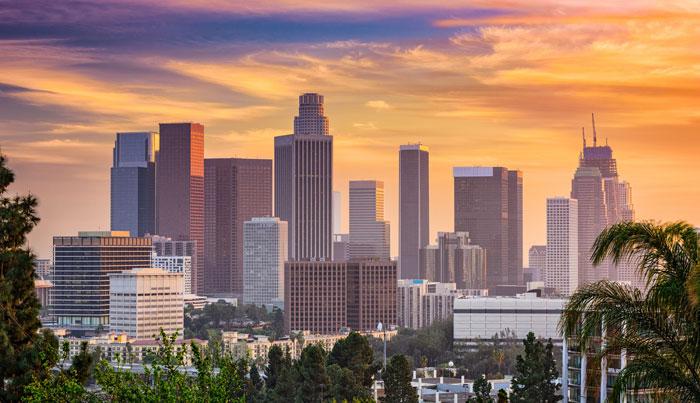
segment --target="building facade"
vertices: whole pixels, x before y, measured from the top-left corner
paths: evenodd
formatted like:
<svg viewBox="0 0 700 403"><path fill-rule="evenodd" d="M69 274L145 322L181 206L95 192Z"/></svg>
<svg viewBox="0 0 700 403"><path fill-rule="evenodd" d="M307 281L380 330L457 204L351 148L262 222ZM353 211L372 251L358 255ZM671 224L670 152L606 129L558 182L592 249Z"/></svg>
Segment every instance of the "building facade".
<svg viewBox="0 0 700 403"><path fill-rule="evenodd" d="M456 283L457 288L464 289L478 289L486 287L486 268L487 258L484 249L477 245L471 245L468 232L439 232L437 239L437 245L430 245L420 249L420 278L435 282L448 283Z"/></svg>
<svg viewBox="0 0 700 403"><path fill-rule="evenodd" d="M419 250L430 243L429 234L429 151L426 146L419 144L400 145L399 156L399 257L400 279L414 279L419 277Z"/></svg>
<svg viewBox="0 0 700 403"><path fill-rule="evenodd" d="M454 339L456 344L466 345L483 340L489 340L495 335L507 332L516 340L523 340L531 330L538 337L552 340L558 343L563 340L558 328L559 321L567 299L540 298L534 293L527 292L513 297L462 297L454 300Z"/></svg>
<svg viewBox="0 0 700 403"><path fill-rule="evenodd" d="M34 259L34 263L35 275L43 279L51 279L53 275L53 266L50 259Z"/></svg>
<svg viewBox="0 0 700 403"><path fill-rule="evenodd" d="M111 169L110 186L110 214L111 230L116 231L129 231L132 236L142 236L155 233L156 225L156 190L155 186L156 174L155 162L159 147L159 133L147 132L123 132L117 133L113 153L113 164Z"/></svg>
<svg viewBox="0 0 700 403"><path fill-rule="evenodd" d="M184 289L190 291L185 294L196 294L193 284L193 268L197 266L197 259L198 255L196 241L178 240L173 240L172 238L157 236L153 235L151 238L155 255L159 257L170 258L174 259L169 261L175 263L182 258L183 264L188 257L190 261L190 274L184 273L185 284Z"/></svg>
<svg viewBox="0 0 700 403"><path fill-rule="evenodd" d="M192 294L191 283L192 261L192 256L158 256L155 252L152 261L152 267L162 269L169 273L182 274L183 278L183 293L187 295Z"/></svg>
<svg viewBox="0 0 700 403"><path fill-rule="evenodd" d="M349 255L350 259L369 259L390 260L390 227L389 222L384 220L384 185L382 181L368 180L349 182L349 224L350 234Z"/></svg>
<svg viewBox="0 0 700 403"><path fill-rule="evenodd" d="M546 264L546 257L547 249L546 245L532 245L528 252L528 267L533 269L537 269L541 272L543 272L545 268Z"/></svg>
<svg viewBox="0 0 700 403"><path fill-rule="evenodd" d="M339 262L345 261L349 259L349 234L333 234L333 261Z"/></svg>
<svg viewBox="0 0 700 403"><path fill-rule="evenodd" d="M109 324L109 274L137 268L151 267L152 247L151 238L131 237L128 232L107 231L103 232L81 232L76 236L57 236L53 238L54 283L52 313L60 327L64 327L77 331L92 331L101 326L106 328Z"/></svg>
<svg viewBox="0 0 700 403"><path fill-rule="evenodd" d="M487 284L489 288L504 284L513 285L522 284L522 173L501 167L455 167L453 171L454 181L454 227L456 232L468 232L473 242L486 250L487 258Z"/></svg>
<svg viewBox="0 0 700 403"><path fill-rule="evenodd" d="M110 274L109 279L110 311L109 309L110 330L116 333L122 333L133 339L142 340L153 340L160 335L161 328L168 335L176 333L178 339L182 339L184 328L183 275L155 268L142 268Z"/></svg>
<svg viewBox="0 0 700 403"><path fill-rule="evenodd" d="M287 259L288 235L287 223L276 218L261 218L255 217L245 222L243 233L244 244L243 255L243 302L246 304L283 306L284 298L284 264Z"/></svg>
<svg viewBox="0 0 700 403"><path fill-rule="evenodd" d="M205 207L204 268L205 272L204 293L208 295L239 296L243 295L243 279L244 223L254 217L269 217L272 213L272 160L261 159L220 158L220 159L205 159Z"/></svg>
<svg viewBox="0 0 700 403"><path fill-rule="evenodd" d="M333 235L342 233L342 195L340 191L333 191L332 207L333 217Z"/></svg>
<svg viewBox="0 0 700 403"><path fill-rule="evenodd" d="M406 280L399 280L398 289L398 326L403 327L417 329L430 326L436 321L445 320L451 317L453 313L453 309L454 299L464 295L463 290L458 290L455 283L446 283L432 282L422 279Z"/></svg>
<svg viewBox="0 0 700 403"><path fill-rule="evenodd" d="M561 197L547 199L547 234L546 263L544 273L544 279L545 287L553 288L558 295L569 296L578 288L579 273L578 233L578 200Z"/></svg>
<svg viewBox="0 0 700 403"><path fill-rule="evenodd" d="M275 216L288 223L289 260L332 260L332 239L333 139L329 132L328 118L324 114L324 96L308 92L299 97L299 114L294 121L294 134L275 137L274 175L275 197Z"/></svg>
<svg viewBox="0 0 700 403"><path fill-rule="evenodd" d="M196 257L193 261L192 280L192 290L196 293L201 293L204 289L204 126L197 123L162 123L160 127L160 150L157 157L156 184L157 203L156 214L156 233L161 236L169 237L177 241L194 241Z"/></svg>
<svg viewBox="0 0 700 403"><path fill-rule="evenodd" d="M397 282L396 263L391 261L373 261L328 262L312 261L286 262L285 267L285 325L287 332L301 330L324 334L337 333L346 328L361 331L374 329L379 321L388 326L396 324Z"/></svg>

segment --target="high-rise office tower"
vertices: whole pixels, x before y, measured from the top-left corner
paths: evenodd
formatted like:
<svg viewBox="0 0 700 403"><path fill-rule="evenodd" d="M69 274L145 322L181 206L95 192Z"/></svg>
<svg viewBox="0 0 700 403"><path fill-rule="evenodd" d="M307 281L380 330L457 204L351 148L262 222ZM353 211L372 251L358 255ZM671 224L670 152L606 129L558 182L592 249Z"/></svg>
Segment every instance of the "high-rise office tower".
<svg viewBox="0 0 700 403"><path fill-rule="evenodd" d="M192 294L191 284L192 256L160 256L155 253L154 252L152 260L152 267L162 269L170 273L182 274L183 278L183 292L186 296Z"/></svg>
<svg viewBox="0 0 700 403"><path fill-rule="evenodd" d="M595 238L608 226L607 207L605 200L603 180L597 167L583 167L578 168L572 182L571 198L578 200L578 261L579 285L583 285L604 279L609 279L609 264L606 262L594 268L590 258Z"/></svg>
<svg viewBox="0 0 700 403"><path fill-rule="evenodd" d="M329 132L328 118L324 114L324 96L308 92L299 97L299 114L294 121L294 134L275 137L275 171L274 175L275 191L275 216L288 223L289 260L332 260L332 186L333 166L332 151L333 139Z"/></svg>
<svg viewBox="0 0 700 403"><path fill-rule="evenodd" d="M384 220L384 185L382 181L368 180L349 181L349 199L350 233L349 258L354 259L373 259L390 260L390 229L389 222Z"/></svg>
<svg viewBox="0 0 700 403"><path fill-rule="evenodd" d="M333 234L340 234L342 231L342 196L341 192L337 191L333 191L332 209L333 213Z"/></svg>
<svg viewBox="0 0 700 403"><path fill-rule="evenodd" d="M254 218L244 223L244 240L243 269L244 273L243 300L246 304L283 306L284 296L284 264L287 259L288 235L287 223L275 217Z"/></svg>
<svg viewBox="0 0 700 403"><path fill-rule="evenodd" d="M155 233L156 190L155 186L156 174L155 162L159 147L159 133L145 132L124 132L117 133L113 153L113 165L111 169L110 212L111 230L116 231L128 231L134 236L141 236Z"/></svg>
<svg viewBox="0 0 700 403"><path fill-rule="evenodd" d="M509 282L516 284L523 284L523 185L523 176L521 171L511 169L508 173L508 243L509 247L508 252L508 274Z"/></svg>
<svg viewBox="0 0 700 403"><path fill-rule="evenodd" d="M109 274L133 269L150 267L153 247L150 238L131 237L127 231L99 232L81 232L76 236L57 236L53 238L54 284L52 313L56 318L59 326L66 327L78 332L95 330L99 326L109 326L110 297L109 290Z"/></svg>
<svg viewBox="0 0 700 403"><path fill-rule="evenodd" d="M634 260L616 265L609 260L604 261L598 267L593 267L590 261L591 249L596 238L604 228L619 222L634 220L634 211L629 183L620 180L618 174L617 163L613 156L613 149L607 144L598 146L595 121L592 115L593 133L593 146L587 146L585 132L583 136L583 149L579 159L579 167L572 182L572 197L579 200L579 262L580 285L603 279L608 279L616 281L627 281L633 286L642 288L644 284L637 274ZM587 181L580 177L584 175L588 177ZM590 178L599 176L600 180Z"/></svg>
<svg viewBox="0 0 700 403"><path fill-rule="evenodd" d="M535 281L541 281L546 265L546 245L532 245L528 252L528 267L523 269L524 282Z"/></svg>
<svg viewBox="0 0 700 403"><path fill-rule="evenodd" d="M522 172L512 171L502 167L455 167L453 171L454 179L454 227L456 232L468 232L473 243L485 248L487 256L487 287L494 287L500 285L518 285L522 283L522 258L514 255L522 252Z"/></svg>
<svg viewBox="0 0 700 403"><path fill-rule="evenodd" d="M579 275L578 270L579 259L578 254L578 200L559 197L547 199L547 238L546 261L544 275L545 286L553 288L561 295L568 296L572 294L578 286Z"/></svg>
<svg viewBox="0 0 700 403"><path fill-rule="evenodd" d="M221 158L221 159L205 159L205 234L204 293L208 295L231 296L241 296L243 292L243 277L244 223L254 217L268 217L272 215L272 160L261 159Z"/></svg>
<svg viewBox="0 0 700 403"><path fill-rule="evenodd" d="M420 144L400 145L399 156L399 260L400 278L405 279L412 279L419 278L419 250L429 244L429 152L427 147Z"/></svg>
<svg viewBox="0 0 700 403"><path fill-rule="evenodd" d="M340 262L348 260L350 255L349 252L349 234L333 234L333 261Z"/></svg>
<svg viewBox="0 0 700 403"><path fill-rule="evenodd" d="M437 245L429 245L420 249L420 278L441 283L455 283L458 289L482 289L486 287L486 266L487 258L485 250L481 246L471 244L469 234L465 232L438 232Z"/></svg>
<svg viewBox="0 0 700 403"><path fill-rule="evenodd" d="M204 286L203 270L204 258L204 126L197 123L162 123L160 127L160 150L157 157L156 184L157 203L156 214L156 234L178 241L189 240L196 242L196 258L193 263L192 280L192 289L194 293L202 293Z"/></svg>

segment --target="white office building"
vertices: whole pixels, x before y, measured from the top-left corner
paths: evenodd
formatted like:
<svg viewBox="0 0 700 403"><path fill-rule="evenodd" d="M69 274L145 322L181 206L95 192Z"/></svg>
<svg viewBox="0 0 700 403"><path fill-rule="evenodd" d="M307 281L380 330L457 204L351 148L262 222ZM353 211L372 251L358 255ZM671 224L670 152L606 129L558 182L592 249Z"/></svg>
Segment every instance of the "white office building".
<svg viewBox="0 0 700 403"><path fill-rule="evenodd" d="M243 302L247 304L282 306L284 299L284 264L288 257L287 222L275 217L264 217L262 218L254 218L244 223L243 280L244 278Z"/></svg>
<svg viewBox="0 0 700 403"><path fill-rule="evenodd" d="M579 273L578 238L578 200L561 197L547 199L547 235L546 260L544 276L545 287L553 288L557 294L568 296L572 294L578 286Z"/></svg>
<svg viewBox="0 0 700 403"><path fill-rule="evenodd" d="M495 335L505 331L512 334L514 339L524 339L531 330L537 337L550 338L554 341L561 342L562 337L558 330L558 324L567 299L539 298L535 292L529 292L512 297L461 297L454 300L454 339L457 344L467 344L490 339Z"/></svg>
<svg viewBox="0 0 700 403"><path fill-rule="evenodd" d="M448 283L432 282L422 279L408 280L398 280L398 302L397 306L398 326L415 329L429 326L436 321L447 319L453 314L453 303L455 299L472 293L474 290L458 290L455 283Z"/></svg>
<svg viewBox="0 0 700 403"><path fill-rule="evenodd" d="M109 312L110 330L116 333L126 333L129 338L140 339L152 339L159 334L161 329L168 334L177 332L180 339L183 335L184 319L183 274L170 273L158 268L141 268L109 275L110 289L110 307Z"/></svg>
<svg viewBox="0 0 700 403"><path fill-rule="evenodd" d="M152 260L152 267L159 268L171 273L179 273L183 275L184 281L184 294L192 294L191 285L192 256L158 256L154 253Z"/></svg>

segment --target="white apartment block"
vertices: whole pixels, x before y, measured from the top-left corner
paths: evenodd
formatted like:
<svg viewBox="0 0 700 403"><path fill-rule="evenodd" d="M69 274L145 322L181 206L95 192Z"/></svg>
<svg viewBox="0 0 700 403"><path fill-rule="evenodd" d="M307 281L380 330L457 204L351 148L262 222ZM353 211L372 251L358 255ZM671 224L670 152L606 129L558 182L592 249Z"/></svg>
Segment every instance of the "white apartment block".
<svg viewBox="0 0 700 403"><path fill-rule="evenodd" d="M578 200L561 197L547 199L547 235L546 260L544 276L545 287L554 288L559 295L570 296L577 288L579 275L578 264L579 259L578 252Z"/></svg>
<svg viewBox="0 0 700 403"><path fill-rule="evenodd" d="M262 218L254 218L244 223L243 282L243 302L247 304L283 306L284 298L284 264L288 256L288 242L287 238L288 230L287 222L274 217L264 217Z"/></svg>
<svg viewBox="0 0 700 403"><path fill-rule="evenodd" d="M159 334L161 329L168 334L178 332L178 339L182 338L184 323L183 274L169 273L159 268L142 268L109 275L110 283L110 331L117 333L124 333L130 338L139 340L152 339Z"/></svg>
<svg viewBox="0 0 700 403"><path fill-rule="evenodd" d="M514 339L524 339L531 330L537 337L548 338L561 343L562 337L558 329L558 324L567 299L540 298L534 293L525 293L512 297L461 297L454 300L454 339L456 343L467 344L483 340L489 340L495 335L508 330L514 334Z"/></svg>
<svg viewBox="0 0 700 403"><path fill-rule="evenodd" d="M188 295L192 294L191 285L192 256L159 256L154 253L152 260L152 266L155 268L159 268L171 273L178 273L183 275L184 281L184 294Z"/></svg>
<svg viewBox="0 0 700 403"><path fill-rule="evenodd" d="M414 280L398 280L398 302L397 306L398 318L398 326L415 329L429 326L436 321L446 319L452 315L453 309L453 301L458 297L465 295L465 290L456 290L456 283L446 283L430 282L427 280L418 279Z"/></svg>

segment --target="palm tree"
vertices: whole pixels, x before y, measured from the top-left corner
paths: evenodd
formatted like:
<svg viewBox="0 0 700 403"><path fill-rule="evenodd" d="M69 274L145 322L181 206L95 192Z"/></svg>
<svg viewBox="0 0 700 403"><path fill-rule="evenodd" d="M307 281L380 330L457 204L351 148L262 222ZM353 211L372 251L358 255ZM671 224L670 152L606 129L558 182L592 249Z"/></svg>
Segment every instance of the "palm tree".
<svg viewBox="0 0 700 403"><path fill-rule="evenodd" d="M646 280L647 288L646 294L629 286L604 280L581 287L571 297L563 313L560 325L565 337L576 336L583 351L587 351L599 339L601 324L605 331L605 341L598 356L625 352L630 359L628 364L619 374L613 386L613 399L620 399L628 389L651 391L660 398L672 398L679 401L700 401L700 282L698 232L689 224L681 222L660 225L652 222L625 222L611 226L598 236L592 249L592 262L597 265L610 258L615 264L630 260L637 262L639 273Z"/></svg>

